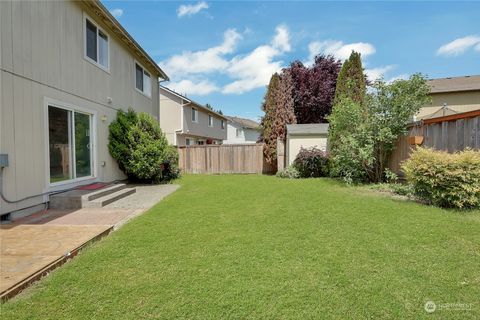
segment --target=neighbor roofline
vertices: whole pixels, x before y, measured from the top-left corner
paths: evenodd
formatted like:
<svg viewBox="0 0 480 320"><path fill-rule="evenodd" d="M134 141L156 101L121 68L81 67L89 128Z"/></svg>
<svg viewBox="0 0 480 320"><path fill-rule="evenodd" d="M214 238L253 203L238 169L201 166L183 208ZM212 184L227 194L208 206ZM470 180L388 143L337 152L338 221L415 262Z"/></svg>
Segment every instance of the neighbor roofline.
<svg viewBox="0 0 480 320"><path fill-rule="evenodd" d="M476 87L458 88L439 88L434 87L431 83L437 81L454 81L458 79L473 78L480 78L480 75L466 75L464 76L448 77L429 79L428 78L427 83L430 87L430 93L433 94L438 93L459 92L463 92L476 91L480 90L480 85Z"/></svg>
<svg viewBox="0 0 480 320"><path fill-rule="evenodd" d="M168 82L169 77L135 40L109 11L99 0L81 0L86 6L93 10L97 17L101 19L105 23L114 31L115 35L121 39L125 43L129 49L131 49L141 57L145 60L140 62L142 62L146 64L152 68L156 71L159 77Z"/></svg>
<svg viewBox="0 0 480 320"><path fill-rule="evenodd" d="M166 87L162 85L159 85L161 91L161 89L162 89L178 97L187 102L185 105L193 105L209 113L211 113L216 115L224 120L228 120L227 116L222 115L215 111L208 108L203 105L176 92L171 89Z"/></svg>

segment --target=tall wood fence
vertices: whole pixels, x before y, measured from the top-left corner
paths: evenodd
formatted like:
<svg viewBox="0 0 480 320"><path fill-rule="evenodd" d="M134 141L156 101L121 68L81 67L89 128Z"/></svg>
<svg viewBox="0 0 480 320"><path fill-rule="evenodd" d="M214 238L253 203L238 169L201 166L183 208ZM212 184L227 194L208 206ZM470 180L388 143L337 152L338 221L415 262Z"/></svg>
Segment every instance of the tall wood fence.
<svg viewBox="0 0 480 320"><path fill-rule="evenodd" d="M263 152L263 144L236 144L234 145L201 145L178 147L179 155L179 166L183 173L204 174L243 173L261 174L262 173L275 173L276 167L269 165L264 161Z"/></svg>
<svg viewBox="0 0 480 320"><path fill-rule="evenodd" d="M466 148L476 149L480 149L480 110L470 112L425 120L415 125L410 126L408 134L399 138L397 142L394 150L389 160L389 169L398 174L401 174L401 166L402 162L409 158L412 151L419 145L445 151L452 153L456 151L460 151Z"/></svg>

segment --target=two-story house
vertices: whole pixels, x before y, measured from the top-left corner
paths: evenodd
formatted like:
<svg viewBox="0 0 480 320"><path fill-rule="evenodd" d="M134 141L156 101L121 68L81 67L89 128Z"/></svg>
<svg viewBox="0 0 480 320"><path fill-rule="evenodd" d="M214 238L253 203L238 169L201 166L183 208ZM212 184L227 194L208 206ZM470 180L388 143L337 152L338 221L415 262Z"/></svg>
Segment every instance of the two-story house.
<svg viewBox="0 0 480 320"><path fill-rule="evenodd" d="M476 110L480 110L480 75L472 75L470 76L451 77L445 78L433 79L426 81L430 88L430 96L432 100L430 105L424 106L415 117L415 120L419 120L430 119L455 114L468 112Z"/></svg>
<svg viewBox="0 0 480 320"><path fill-rule="evenodd" d="M227 137L227 131L226 129L227 121L226 117L174 91L160 85L159 93L160 97L160 126L171 144L179 146L193 145L214 144L221 144Z"/></svg>
<svg viewBox="0 0 480 320"><path fill-rule="evenodd" d="M227 138L224 142L224 144L253 144L257 143L260 137L260 124L252 120L233 116L227 116L228 121L227 124Z"/></svg>
<svg viewBox="0 0 480 320"><path fill-rule="evenodd" d="M1 200L0 206L1 214L28 210L35 211L48 200L51 192L99 181L106 182L126 178L108 151L109 123L116 118L117 110L131 107L136 111L149 113L158 119L158 86L159 78L165 80L169 78L99 1L5 1L0 1L0 60L1 64L0 129L0 191L9 202Z"/></svg>

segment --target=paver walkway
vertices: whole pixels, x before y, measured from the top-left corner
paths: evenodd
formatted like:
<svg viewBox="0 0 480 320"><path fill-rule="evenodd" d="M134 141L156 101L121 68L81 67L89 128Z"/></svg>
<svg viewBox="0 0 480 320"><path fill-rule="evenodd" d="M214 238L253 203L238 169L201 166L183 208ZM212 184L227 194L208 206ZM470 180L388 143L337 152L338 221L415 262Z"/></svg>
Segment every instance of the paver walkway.
<svg viewBox="0 0 480 320"><path fill-rule="evenodd" d="M177 189L178 185L144 185L136 187L138 192L102 208L86 208L75 210L48 210L18 220L10 224L0 226L0 295L1 299L13 296L30 283L38 279L54 268L75 255L84 245L105 235L146 210Z"/></svg>

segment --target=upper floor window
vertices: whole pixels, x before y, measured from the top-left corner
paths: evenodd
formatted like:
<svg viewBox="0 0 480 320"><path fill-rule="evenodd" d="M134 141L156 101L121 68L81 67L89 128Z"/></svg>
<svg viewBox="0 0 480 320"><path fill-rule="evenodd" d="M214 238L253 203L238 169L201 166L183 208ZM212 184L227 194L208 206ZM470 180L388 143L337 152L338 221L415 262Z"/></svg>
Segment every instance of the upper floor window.
<svg viewBox="0 0 480 320"><path fill-rule="evenodd" d="M149 73L140 65L137 63L135 63L135 85L136 89L140 91L149 97L151 97L151 77Z"/></svg>
<svg viewBox="0 0 480 320"><path fill-rule="evenodd" d="M225 124L224 120L221 120L221 129L225 129Z"/></svg>
<svg viewBox="0 0 480 320"><path fill-rule="evenodd" d="M192 108L191 118L192 122L198 122L198 110L196 108Z"/></svg>
<svg viewBox="0 0 480 320"><path fill-rule="evenodd" d="M242 129L236 129L236 135L237 139L239 137L241 137L242 133Z"/></svg>
<svg viewBox="0 0 480 320"><path fill-rule="evenodd" d="M208 125L209 127L213 127L213 117L212 115L208 115Z"/></svg>
<svg viewBox="0 0 480 320"><path fill-rule="evenodd" d="M109 39L105 32L104 32L95 24L88 18L85 18L85 56L92 62L104 69L109 69Z"/></svg>

